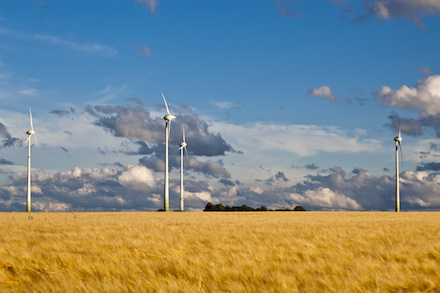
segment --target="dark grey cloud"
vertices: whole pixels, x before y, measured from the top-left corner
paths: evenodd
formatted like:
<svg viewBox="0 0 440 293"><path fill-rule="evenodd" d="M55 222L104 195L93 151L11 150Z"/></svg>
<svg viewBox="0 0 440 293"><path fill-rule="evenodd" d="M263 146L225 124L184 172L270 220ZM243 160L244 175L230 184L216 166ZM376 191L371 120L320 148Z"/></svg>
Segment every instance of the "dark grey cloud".
<svg viewBox="0 0 440 293"><path fill-rule="evenodd" d="M164 142L165 128L165 121L161 118L151 118L150 113L140 106L134 107L129 105L125 106L112 106L86 106L85 111L96 118L95 125L100 126L114 135L118 137L124 137L132 140L145 141L150 146ZM182 140L182 124L185 128L186 138L189 153L198 156L218 156L225 155L226 152L233 151L232 147L224 141L219 133L216 134L209 132L209 125L198 116L193 110L186 106L180 108L186 113L182 114L177 114L177 119L173 120L171 124L170 143L170 150L173 146L178 146Z"/></svg>
<svg viewBox="0 0 440 293"><path fill-rule="evenodd" d="M0 165L14 165L14 163L5 159L1 158L3 159L0 159Z"/></svg>
<svg viewBox="0 0 440 293"><path fill-rule="evenodd" d="M20 139L18 138L12 137L6 128L6 126L2 123L0 121L0 148L9 147L11 147L15 145L19 145L20 143Z"/></svg>
<svg viewBox="0 0 440 293"><path fill-rule="evenodd" d="M290 180L285 176L284 172L279 171L279 173L278 171L276 175L275 173L275 180L278 181L287 182Z"/></svg>
<svg viewBox="0 0 440 293"><path fill-rule="evenodd" d="M440 171L440 163L438 162L432 162L428 163L422 163L422 165L416 167L416 171Z"/></svg>
<svg viewBox="0 0 440 293"><path fill-rule="evenodd" d="M71 112L64 110L53 110L48 113L53 114L60 117L64 116L69 114Z"/></svg>
<svg viewBox="0 0 440 293"><path fill-rule="evenodd" d="M231 175L222 164L224 163L220 160L215 161L209 160L204 162L199 160L193 156L184 156L184 172L192 171L196 173L202 174L209 177L218 178L230 178ZM164 153L160 154L156 154L155 156L145 156L139 159L139 163L144 166L156 172L164 172L165 165L164 161L165 161ZM174 169L180 170L180 156L177 152L173 155L170 151L169 156L169 165L170 171Z"/></svg>
<svg viewBox="0 0 440 293"><path fill-rule="evenodd" d="M219 182L224 185L227 186L235 186L235 183L233 181L226 179L220 179Z"/></svg>
<svg viewBox="0 0 440 293"><path fill-rule="evenodd" d="M388 116L388 118L390 122L384 125L384 126L389 128L395 132L397 137L397 135L400 127L402 133L405 134L412 136L419 136L423 134L422 128L422 124L420 120L418 120L410 118L402 118L397 115L398 114L393 114Z"/></svg>
<svg viewBox="0 0 440 293"><path fill-rule="evenodd" d="M139 146L137 150L135 151L123 151L123 153L130 155L147 155L155 153L160 152L160 150L163 150L163 148L158 149L160 148L158 147L162 147L162 145L157 145L153 148L143 141L133 141L134 144Z"/></svg>
<svg viewBox="0 0 440 293"><path fill-rule="evenodd" d="M315 170L319 169L319 166L317 164L313 163L309 163L302 166L297 166L293 165L292 168L296 169L300 169Z"/></svg>

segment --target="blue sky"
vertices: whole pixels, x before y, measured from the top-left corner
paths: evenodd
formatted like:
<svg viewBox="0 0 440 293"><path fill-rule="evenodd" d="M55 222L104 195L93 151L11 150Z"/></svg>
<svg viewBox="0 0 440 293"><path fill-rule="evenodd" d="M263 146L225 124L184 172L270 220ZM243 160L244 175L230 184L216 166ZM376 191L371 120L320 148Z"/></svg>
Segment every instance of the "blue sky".
<svg viewBox="0 0 440 293"><path fill-rule="evenodd" d="M32 148L33 185L33 211L102 210L129 210L154 211L163 207L163 187L165 110L161 96L163 92L176 119L171 126L170 149L170 210L179 206L179 145L182 135L182 124L186 129L189 155L185 162L185 206L188 211L202 210L207 202L273 208L292 208L299 204L310 210L394 210L394 139L400 119L403 139L403 164L401 168L401 188L402 210L439 210L440 130L440 4L433 1L377 0L301 0L179 1L175 0L79 1L20 0L0 2L0 211L25 211L27 132L29 125L29 106L32 110L39 145Z"/></svg>

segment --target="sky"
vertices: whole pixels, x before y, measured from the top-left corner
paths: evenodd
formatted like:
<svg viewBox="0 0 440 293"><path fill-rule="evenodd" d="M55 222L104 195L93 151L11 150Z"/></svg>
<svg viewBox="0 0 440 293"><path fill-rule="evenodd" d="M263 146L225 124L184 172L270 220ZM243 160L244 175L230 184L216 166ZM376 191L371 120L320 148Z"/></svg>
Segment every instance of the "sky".
<svg viewBox="0 0 440 293"><path fill-rule="evenodd" d="M311 211L393 211L395 204L395 138L400 125L403 139L400 170L401 211L439 211L440 204L440 1L434 0L185 0L118 0L98 1L7 0L0 2L0 212L26 211L27 133L30 107L38 145L32 140L32 211L156 211L164 206L165 108L161 93L166 97L171 113L177 117L171 124L170 143L170 210L179 209L180 179L180 145L185 127L188 154L184 161L185 211L201 211L207 203L277 209L300 205Z"/></svg>

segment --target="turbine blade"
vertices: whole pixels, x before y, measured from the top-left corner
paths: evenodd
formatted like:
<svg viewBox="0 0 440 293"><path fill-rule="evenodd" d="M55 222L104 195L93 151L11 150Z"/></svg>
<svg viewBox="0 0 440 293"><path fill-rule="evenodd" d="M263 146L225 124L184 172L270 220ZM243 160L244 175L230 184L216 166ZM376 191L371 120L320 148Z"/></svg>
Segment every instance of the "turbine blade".
<svg viewBox="0 0 440 293"><path fill-rule="evenodd" d="M30 122L31 130L33 130L33 121L32 117L31 108L29 108L30 116Z"/></svg>
<svg viewBox="0 0 440 293"><path fill-rule="evenodd" d="M25 141L25 143L29 141L31 136L29 134L28 137Z"/></svg>
<svg viewBox="0 0 440 293"><path fill-rule="evenodd" d="M170 136L171 124L171 120L169 120L168 123L168 140Z"/></svg>
<svg viewBox="0 0 440 293"><path fill-rule="evenodd" d="M37 147L38 145L38 143L35 133L31 135L34 137Z"/></svg>
<svg viewBox="0 0 440 293"><path fill-rule="evenodd" d="M183 125L182 124L183 136L183 142L186 143L185 138L185 130Z"/></svg>
<svg viewBox="0 0 440 293"><path fill-rule="evenodd" d="M171 115L169 111L169 109L165 98L163 93L161 93L166 107L167 113L169 115Z"/></svg>
<svg viewBox="0 0 440 293"><path fill-rule="evenodd" d="M400 150L401 156L401 163L403 163L403 156L402 145L400 141L399 143Z"/></svg>
<svg viewBox="0 0 440 293"><path fill-rule="evenodd" d="M188 158L188 153L187 148L185 145L184 149L187 160Z"/></svg>

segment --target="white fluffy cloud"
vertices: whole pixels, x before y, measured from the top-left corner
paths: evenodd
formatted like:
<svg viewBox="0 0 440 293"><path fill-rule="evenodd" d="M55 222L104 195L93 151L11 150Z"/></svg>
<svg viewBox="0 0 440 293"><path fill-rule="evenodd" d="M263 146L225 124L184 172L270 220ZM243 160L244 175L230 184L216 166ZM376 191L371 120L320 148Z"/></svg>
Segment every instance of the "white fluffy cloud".
<svg viewBox="0 0 440 293"><path fill-rule="evenodd" d="M336 102L337 100L333 92L330 88L329 86L321 86L323 87L308 90L307 93L308 96L313 97L318 97L324 100L324 99L328 99L332 101L332 102Z"/></svg>
<svg viewBox="0 0 440 293"><path fill-rule="evenodd" d="M387 86L383 86L380 90L375 93L376 100L381 101L387 106L419 111L423 114L432 115L440 114L440 75L433 75L426 78L419 80L416 87L411 88L405 85L401 86L400 89L394 90Z"/></svg>
<svg viewBox="0 0 440 293"><path fill-rule="evenodd" d="M120 184L124 186L133 185L137 186L140 185L140 187L145 186L153 188L156 184L155 178L150 170L143 166L129 166L127 170L123 172L118 178Z"/></svg>
<svg viewBox="0 0 440 293"><path fill-rule="evenodd" d="M363 207L354 200L342 194L333 191L328 188L319 187L318 189L305 191L302 195L295 193L291 194L289 197L297 203L303 205L314 206L332 210L363 210Z"/></svg>

